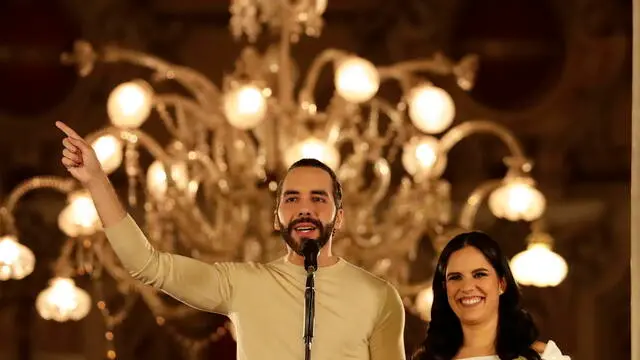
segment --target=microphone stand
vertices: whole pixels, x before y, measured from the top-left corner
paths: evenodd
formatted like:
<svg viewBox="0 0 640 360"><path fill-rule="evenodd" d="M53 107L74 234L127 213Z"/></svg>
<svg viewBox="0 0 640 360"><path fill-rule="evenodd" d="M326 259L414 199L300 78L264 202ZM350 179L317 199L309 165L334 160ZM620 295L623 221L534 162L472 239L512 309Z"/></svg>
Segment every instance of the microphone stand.
<svg viewBox="0 0 640 360"><path fill-rule="evenodd" d="M311 360L311 346L313 337L314 327L315 303L315 286L314 282L315 274L313 267L310 267L307 271L306 285L305 290L305 321L304 332L305 354L305 360Z"/></svg>
<svg viewBox="0 0 640 360"><path fill-rule="evenodd" d="M304 257L304 267L307 273L304 298L305 298L305 308L304 331L303 339L305 344L305 360L311 360L311 348L314 330L315 312L315 272L318 268L317 259L319 248L317 241L306 239L301 243L301 251Z"/></svg>

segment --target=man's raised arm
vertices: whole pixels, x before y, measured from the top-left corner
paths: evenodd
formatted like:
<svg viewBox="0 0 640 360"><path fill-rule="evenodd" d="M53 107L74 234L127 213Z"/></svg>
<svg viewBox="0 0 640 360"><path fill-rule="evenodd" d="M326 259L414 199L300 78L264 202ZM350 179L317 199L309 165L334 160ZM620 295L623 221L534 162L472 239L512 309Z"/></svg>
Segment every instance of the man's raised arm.
<svg viewBox="0 0 640 360"><path fill-rule="evenodd" d="M229 310L232 294L232 264L209 264L190 258L158 251L150 244L142 231L122 205L106 174L103 170L91 146L71 128L62 122L56 122L56 126L68 136L63 141L62 162L72 176L80 182L90 193L110 244L125 268L134 278L163 291L180 301L195 308L226 314Z"/></svg>

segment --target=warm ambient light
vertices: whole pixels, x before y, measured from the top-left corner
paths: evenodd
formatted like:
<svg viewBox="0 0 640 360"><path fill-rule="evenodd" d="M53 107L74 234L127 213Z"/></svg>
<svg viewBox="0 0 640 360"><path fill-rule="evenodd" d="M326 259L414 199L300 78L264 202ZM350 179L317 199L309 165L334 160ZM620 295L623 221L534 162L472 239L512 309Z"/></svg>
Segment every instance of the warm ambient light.
<svg viewBox="0 0 640 360"><path fill-rule="evenodd" d="M309 138L296 144L285 151L285 161L288 167L298 160L304 158L313 158L322 161L335 171L338 167L340 163L340 155L336 149L325 142L315 138Z"/></svg>
<svg viewBox="0 0 640 360"><path fill-rule="evenodd" d="M515 255L511 261L511 266L515 280L522 285L529 285L539 287L557 286L565 279L568 272L568 267L566 261L558 254L552 251L553 240L548 233L539 231L533 231L527 238L528 245L526 250Z"/></svg>
<svg viewBox="0 0 640 360"><path fill-rule="evenodd" d="M0 238L0 280L3 281L11 279L18 280L22 279L29 275L33 272L35 264L35 256L31 250L18 242L16 237L12 235L6 235Z"/></svg>
<svg viewBox="0 0 640 360"><path fill-rule="evenodd" d="M103 135L94 141L91 145L94 150L99 161L104 171L109 174L116 170L121 165L123 158L123 154L122 143L119 139L112 135Z"/></svg>
<svg viewBox="0 0 640 360"><path fill-rule="evenodd" d="M353 103L361 103L369 100L375 95L378 90L380 83L379 75L374 65L366 59L353 56L340 61L336 69L334 80L337 93L346 100Z"/></svg>
<svg viewBox="0 0 640 360"><path fill-rule="evenodd" d="M251 85L244 85L232 91L225 96L224 101L224 112L229 123L233 126L242 130L246 130L254 128L262 122L266 116L267 106L266 100L262 92L258 87Z"/></svg>
<svg viewBox="0 0 640 360"><path fill-rule="evenodd" d="M449 94L444 90L429 84L425 84L412 89L408 97L409 115L412 122L420 131L429 134L436 134L440 133L449 127L453 122L455 115L455 108L453 100Z"/></svg>
<svg viewBox="0 0 640 360"><path fill-rule="evenodd" d="M60 322L64 322L70 320L79 320L85 317L90 310L91 304L89 295L83 290L77 287L72 279L63 277L56 277L50 281L50 286L39 294L36 299L36 308L41 317L47 320L52 320Z"/></svg>
<svg viewBox="0 0 640 360"><path fill-rule="evenodd" d="M517 178L507 179L504 184L490 195L488 202L489 208L496 217L503 218L512 221L517 221L521 220L528 221L532 221L538 219L544 212L546 205L546 201L542 193L534 187L533 180L529 178L521 177Z"/></svg>
<svg viewBox="0 0 640 360"><path fill-rule="evenodd" d="M153 94L153 89L148 83L139 79L121 84L114 89L109 96L107 103L107 109L108 115L113 125L119 127L132 129L139 128L146 120L149 116L152 108Z"/></svg>

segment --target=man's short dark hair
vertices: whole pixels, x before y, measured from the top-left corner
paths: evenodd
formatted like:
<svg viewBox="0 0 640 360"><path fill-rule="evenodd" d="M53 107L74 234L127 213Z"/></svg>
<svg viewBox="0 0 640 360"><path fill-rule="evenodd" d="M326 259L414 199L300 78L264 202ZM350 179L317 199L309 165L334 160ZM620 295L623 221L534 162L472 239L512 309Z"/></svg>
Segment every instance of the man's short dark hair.
<svg viewBox="0 0 640 360"><path fill-rule="evenodd" d="M340 183L335 172L328 166L324 163L316 159L312 158L304 158L297 161L288 168L287 174L292 170L296 168L307 167L317 168L322 170L329 174L331 178L332 182L332 193L337 210L342 208L342 188ZM281 195L282 191L282 187L284 182L284 177L279 183L277 188L276 195L277 199L276 201L276 205L279 205Z"/></svg>

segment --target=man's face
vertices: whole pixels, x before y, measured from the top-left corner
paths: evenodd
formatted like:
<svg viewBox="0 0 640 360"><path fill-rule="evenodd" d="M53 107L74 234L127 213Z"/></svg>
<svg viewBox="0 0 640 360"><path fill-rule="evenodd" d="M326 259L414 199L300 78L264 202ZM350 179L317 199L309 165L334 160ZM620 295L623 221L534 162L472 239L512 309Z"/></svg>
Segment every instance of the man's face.
<svg viewBox="0 0 640 360"><path fill-rule="evenodd" d="M312 239L319 242L320 249L330 240L334 229L339 229L342 223L342 209L337 210L333 196L333 186L331 176L322 169L311 167L300 167L291 170L286 176L283 183L276 217L275 228L280 231L282 238L293 251L301 255L300 246L302 239Z"/></svg>

